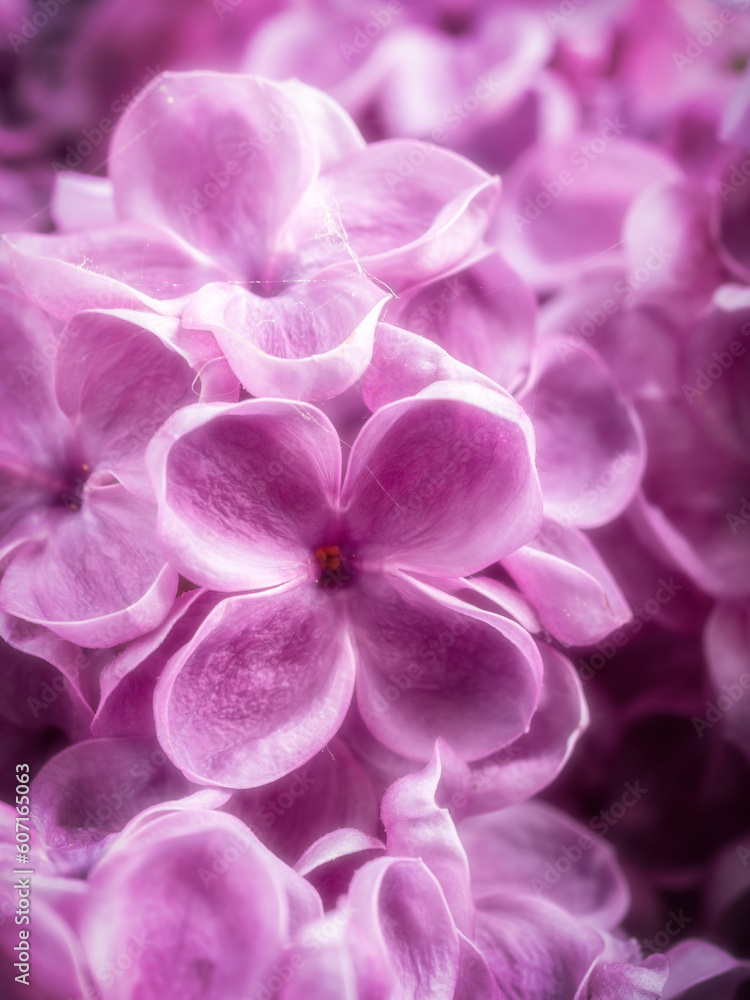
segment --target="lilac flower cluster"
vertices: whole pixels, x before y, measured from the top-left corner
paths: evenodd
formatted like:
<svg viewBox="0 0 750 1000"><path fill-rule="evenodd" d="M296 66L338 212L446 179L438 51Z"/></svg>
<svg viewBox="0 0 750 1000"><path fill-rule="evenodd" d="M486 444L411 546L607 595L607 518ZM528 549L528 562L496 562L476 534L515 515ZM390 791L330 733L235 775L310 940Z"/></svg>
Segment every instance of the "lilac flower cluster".
<svg viewBox="0 0 750 1000"><path fill-rule="evenodd" d="M0 957L3 997L63 1000L739 1000L750 997L750 331L750 74L750 12L701 0L491 0L316 0L187 4L13 0L0 7L9 90L1 99L0 304Z"/></svg>

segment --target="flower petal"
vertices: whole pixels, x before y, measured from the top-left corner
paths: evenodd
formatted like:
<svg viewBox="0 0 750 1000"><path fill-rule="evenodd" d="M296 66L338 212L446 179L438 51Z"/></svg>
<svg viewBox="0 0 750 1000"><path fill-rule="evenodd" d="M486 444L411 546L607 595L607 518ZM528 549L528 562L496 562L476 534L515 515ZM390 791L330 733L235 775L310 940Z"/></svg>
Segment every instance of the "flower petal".
<svg viewBox="0 0 750 1000"><path fill-rule="evenodd" d="M145 224L122 224L111 228L64 234L41 235L21 233L6 237L10 258L16 276L28 297L52 315L65 321L83 309L146 309L168 315L179 315L189 295L208 282L222 280L227 275L222 269L201 257L174 235Z"/></svg>
<svg viewBox="0 0 750 1000"><path fill-rule="evenodd" d="M177 233L241 280L262 280L268 277L281 228L316 176L319 164L317 149L299 111L281 87L260 78L209 72L165 73L151 82L128 108L113 135L109 162L118 211L123 218L157 223Z"/></svg>
<svg viewBox="0 0 750 1000"><path fill-rule="evenodd" d="M536 314L536 301L531 291L496 251L466 268L430 284L395 302L393 312L389 311L391 321L438 344L454 358L484 374L511 392L519 388L528 373L531 362Z"/></svg>
<svg viewBox="0 0 750 1000"><path fill-rule="evenodd" d="M378 811L374 793L368 777L342 740L335 738L325 748L316 754L303 766L271 784L235 793L227 810L242 819L277 857L300 870L298 859L316 842L335 831L345 828L357 829L363 836L375 835L378 830Z"/></svg>
<svg viewBox="0 0 750 1000"><path fill-rule="evenodd" d="M725 716L728 734L750 760L750 667L748 663L748 650L750 646L750 603L718 602L707 624L705 635L705 653L715 691L725 706L728 700L732 704Z"/></svg>
<svg viewBox="0 0 750 1000"><path fill-rule="evenodd" d="M350 702L354 681L354 661L337 602L308 585L294 583L267 592L227 598L211 613L189 643L171 660L161 677L155 693L155 714L160 742L171 759L191 780L239 788L253 787L274 781L305 763L331 739L340 726Z"/></svg>
<svg viewBox="0 0 750 1000"><path fill-rule="evenodd" d="M512 891L504 890L486 901L478 911L476 942L495 976L504 998L522 997L526 1000L567 1000L580 996L578 992L603 948L605 942L597 932L585 924L571 920L568 914L550 902Z"/></svg>
<svg viewBox="0 0 750 1000"><path fill-rule="evenodd" d="M558 286L575 277L590 263L601 265L618 261L624 217L632 201L651 183L680 179L680 171L657 147L621 135L628 126L617 117L613 121L608 118L603 133L605 138L580 134L563 143L552 145L537 145L517 159L506 175L501 250L523 276L536 287L547 288ZM604 147L597 155L596 145Z"/></svg>
<svg viewBox="0 0 750 1000"><path fill-rule="evenodd" d="M359 668L357 690L359 708L367 725L381 742L407 759L429 761L437 738L442 736L463 760L474 760L487 756L518 737L528 726L538 698L541 662L534 642L522 628L507 619L468 605L438 590L402 575L371 574L359 581L349 606Z"/></svg>
<svg viewBox="0 0 750 1000"><path fill-rule="evenodd" d="M501 563L538 612L541 621L557 640L568 645L588 645L601 639L631 619L631 611L619 587L586 535L573 528L564 529L553 521L545 520L542 530L532 541L504 558Z"/></svg>
<svg viewBox="0 0 750 1000"><path fill-rule="evenodd" d="M441 382L424 389L418 396L398 401L380 409L368 420L352 448L341 497L354 547L373 560L379 560L428 574L459 576L475 572L523 544L534 534L539 522L541 498L533 461L534 445L528 417L510 396L470 384Z"/></svg>
<svg viewBox="0 0 750 1000"><path fill-rule="evenodd" d="M22 548L17 549L0 583L0 607L9 613L50 628L61 637L86 646L112 646L145 633L158 626L170 610L177 588L177 574L163 562L156 537L156 507L135 497L119 484L87 488L79 511L54 510Z"/></svg>
<svg viewBox="0 0 750 1000"><path fill-rule="evenodd" d="M364 374L362 385L362 398L371 412L389 403L417 394L433 383L447 380L464 381L479 384L496 391L498 387L494 382L468 366L457 361L442 348L425 337L386 323L382 322L377 324L372 359Z"/></svg>
<svg viewBox="0 0 750 1000"><path fill-rule="evenodd" d="M639 418L617 391L610 373L596 354L586 347L580 347L573 360L564 360L551 339L540 346L540 374L536 382L519 396L519 401L532 414L537 443L537 462L547 516L578 527L594 527L605 523L624 511L638 490L645 461L645 446Z"/></svg>
<svg viewBox="0 0 750 1000"><path fill-rule="evenodd" d="M67 324L62 334L55 364L56 394L61 407L77 430L77 443L89 464L98 470L109 471L132 487L130 477L145 478L143 455L150 439L175 410L197 400L193 385L195 374L183 358L147 328L139 324L137 313L127 320L119 316L89 311L77 316ZM176 331L177 321L160 317L157 321L166 325L165 336Z"/></svg>
<svg viewBox="0 0 750 1000"><path fill-rule="evenodd" d="M187 407L173 417L150 445L148 460L160 507L160 537L171 564L194 583L226 591L254 589L276 585L308 574L315 549L326 541L339 484L341 458L338 437L329 420L315 407L278 400L250 400L235 405Z"/></svg>
<svg viewBox="0 0 750 1000"><path fill-rule="evenodd" d="M539 701L527 731L512 743L488 757L469 764L463 773L452 774L444 769L440 801L448 802L457 816L489 813L529 799L550 784L564 767L589 720L588 711L576 670L564 656L544 643L537 643L545 666Z"/></svg>
<svg viewBox="0 0 750 1000"><path fill-rule="evenodd" d="M290 284L287 290L273 297L262 297L232 285L208 285L192 299L183 317L183 324L190 328L211 330L238 378L250 394L312 401L335 396L353 384L370 362L376 321L388 296L364 276L329 276Z"/></svg>
<svg viewBox="0 0 750 1000"><path fill-rule="evenodd" d="M663 954L651 954L641 967L622 962L601 962L594 969L588 984L588 1000L619 1000L627 995L628 1000L659 1000L664 996L663 991L669 975L670 967L669 961Z"/></svg>
<svg viewBox="0 0 750 1000"><path fill-rule="evenodd" d="M323 197L335 204L348 243L360 266L397 293L450 273L472 253L485 233L498 196L499 182L461 156L431 144L407 140L389 140L372 144L342 161L322 176L320 185Z"/></svg>
<svg viewBox="0 0 750 1000"><path fill-rule="evenodd" d="M129 851L116 851L105 857L89 878L92 895L85 916L82 936L92 969L116 968L120 974L100 977L102 1000L124 1000L137 995L142 1000L176 1000L195 994L198 984L206 997L239 997L254 994L271 972L284 943L288 913L282 885L260 846L236 819L217 814L186 811L181 817L177 830L170 815L153 820L129 845Z"/></svg>
<svg viewBox="0 0 750 1000"><path fill-rule="evenodd" d="M95 846L124 827L127 822L149 805L186 795L191 788L181 773L172 766L154 740L132 739L93 739L76 743L49 760L33 779L34 821L46 846L70 874L84 872L96 856Z"/></svg>
<svg viewBox="0 0 750 1000"><path fill-rule="evenodd" d="M437 805L436 796L442 773L439 739L431 760L422 771L406 776L390 786L383 799L381 813L387 836L388 851L390 855L421 858L440 883L458 929L469 936L473 934L474 908L470 885L469 862L448 810Z"/></svg>
<svg viewBox="0 0 750 1000"><path fill-rule="evenodd" d="M602 930L616 927L626 914L629 904L629 892L612 848L604 841L560 811L539 802L527 802L497 812L465 819L459 825L459 834L468 856L472 874L472 885L478 912L485 908L485 899L495 898L498 893L514 891L554 903L568 913Z"/></svg>
<svg viewBox="0 0 750 1000"><path fill-rule="evenodd" d="M393 992L386 994L394 1000L453 1000L458 971L460 948L458 935L438 883L423 863L412 859L387 858L370 862L354 876L348 899L354 911L353 925L363 938L387 954L395 976Z"/></svg>

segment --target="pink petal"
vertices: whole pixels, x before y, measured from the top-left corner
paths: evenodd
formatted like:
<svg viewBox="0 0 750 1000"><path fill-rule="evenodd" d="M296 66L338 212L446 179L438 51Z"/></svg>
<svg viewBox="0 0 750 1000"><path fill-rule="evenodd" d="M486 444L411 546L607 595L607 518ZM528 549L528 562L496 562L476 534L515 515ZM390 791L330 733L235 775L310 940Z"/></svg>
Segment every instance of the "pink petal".
<svg viewBox="0 0 750 1000"><path fill-rule="evenodd" d="M229 598L217 606L187 645L170 661L157 686L154 705L159 739L166 752L191 780L240 788L254 787L276 780L305 763L330 740L340 726L350 702L354 681L354 659L336 602L320 595L313 585L292 584L262 593Z"/></svg>
<svg viewBox="0 0 750 1000"><path fill-rule="evenodd" d="M195 583L225 591L257 589L308 575L316 547L325 544L339 485L340 448L336 432L326 417L314 407L278 400L251 400L234 405L187 407L171 419L150 445L148 461L160 504L160 536L171 564Z"/></svg>
<svg viewBox="0 0 750 1000"><path fill-rule="evenodd" d="M631 611L619 587L588 538L574 528L564 529L553 521L545 520L541 531L532 541L504 558L502 564L538 612L541 621L556 639L567 645L586 645L596 642L630 620Z"/></svg>
<svg viewBox="0 0 750 1000"><path fill-rule="evenodd" d="M662 954L652 954L641 967L619 962L600 963L596 966L589 980L588 993L589 1000L619 1000L626 995L629 1000L660 1000L670 972L670 961Z"/></svg>
<svg viewBox="0 0 750 1000"><path fill-rule="evenodd" d="M310 849L312 844L343 828L356 829L364 838L378 833L378 809L370 779L342 740L335 738L329 744L298 769L271 784L235 793L227 809L245 822L277 857L300 870L300 858Z"/></svg>
<svg viewBox="0 0 750 1000"><path fill-rule="evenodd" d="M156 537L156 508L129 494L121 484L87 487L79 511L54 510L24 546L17 550L0 583L0 607L9 613L43 625L71 641L90 646L112 646L154 629L168 615L177 589L177 574L163 563Z"/></svg>
<svg viewBox="0 0 750 1000"><path fill-rule="evenodd" d="M341 393L358 379L370 361L376 321L388 297L364 276L331 276L290 284L288 289L272 298L263 297L230 285L208 285L193 298L183 317L183 324L189 328L212 330L234 373L252 395L308 400L324 399Z"/></svg>
<svg viewBox="0 0 750 1000"><path fill-rule="evenodd" d="M15 234L6 238L15 275L29 298L54 316L66 320L83 309L147 309L168 315L179 315L189 295L206 283L227 277L225 272L196 253L174 235L145 224L124 224L109 228L58 235Z"/></svg>
<svg viewBox="0 0 750 1000"><path fill-rule="evenodd" d="M473 934L474 908L470 886L469 862L448 810L437 805L436 796L442 773L439 740L431 760L422 771L407 776L392 784L383 798L381 813L387 836L388 851L390 855L421 858L439 882L458 929L469 936Z"/></svg>
<svg viewBox="0 0 750 1000"><path fill-rule="evenodd" d="M750 665L747 660L750 647L750 603L718 602L707 624L705 635L705 645L706 657L714 688L730 737L750 759L750 692Z"/></svg>
<svg viewBox="0 0 750 1000"><path fill-rule="evenodd" d="M532 414L537 443L537 463L544 497L545 513L565 526L592 527L605 523L624 511L637 492L645 463L645 452L642 429L636 414L618 393L608 370L594 352L584 347L577 351L574 358L562 359L551 340L540 346L541 371L536 382L519 396L519 401Z"/></svg>
<svg viewBox="0 0 750 1000"><path fill-rule="evenodd" d="M501 989L501 998L521 997L525 1000L569 1000L580 995L579 991L604 945L601 936L587 925L572 921L565 912L547 901L504 889L487 901L478 912L476 942L487 961Z"/></svg>
<svg viewBox="0 0 750 1000"><path fill-rule="evenodd" d="M611 846L559 811L542 803L529 802L492 813L463 820L459 825L459 833L471 866L473 891L478 911L485 909L485 901L510 891L520 892L555 904L589 924L603 930L616 927L626 914L629 904L629 892Z"/></svg>
<svg viewBox="0 0 750 1000"><path fill-rule="evenodd" d="M458 970L460 947L457 933L438 883L425 866L417 860L389 858L370 862L354 876L348 899L354 911L354 926L363 939L387 955L395 977L394 992L385 994L395 1000L453 1000Z"/></svg>
<svg viewBox="0 0 750 1000"><path fill-rule="evenodd" d="M458 576L477 571L527 541L538 527L541 499L533 461L533 441L527 416L509 396L470 384L443 382L432 385L417 396L396 402L378 410L363 428L352 449L342 493L342 503L347 509L347 524L353 544L366 552L366 557L430 574Z"/></svg>
<svg viewBox="0 0 750 1000"><path fill-rule="evenodd" d="M295 866L295 870L302 874L319 893L326 910L332 908L348 890L354 875L363 865L382 856L386 850L385 843L356 829L341 828L320 838L306 851Z"/></svg>
<svg viewBox="0 0 750 1000"><path fill-rule="evenodd" d="M173 767L155 741L139 739L99 739L76 743L49 760L33 779L34 810L35 823L47 848L62 861L66 868L80 864L93 857L92 847L123 827L127 822L149 805L185 795L191 788L180 772Z"/></svg>
<svg viewBox="0 0 750 1000"><path fill-rule="evenodd" d="M91 726L91 733L97 737L155 736L153 705L154 688L159 677L170 658L189 640L207 615L224 596L220 594L197 589L178 597L169 615L158 628L131 642L103 667L100 677L100 696L96 714Z"/></svg>
<svg viewBox="0 0 750 1000"><path fill-rule="evenodd" d="M103 1000L119 1000L136 995L143 1000L162 1000L190 996L199 983L217 998L253 994L270 974L283 946L286 928L286 907L283 888L263 853L238 821L212 813L184 812L178 830L169 815L155 820L130 842L128 852L118 851L106 856L90 876L91 898L87 907L82 936L92 969L115 969L99 981ZM130 963L119 960L121 955L128 955Z"/></svg>
<svg viewBox="0 0 750 1000"><path fill-rule="evenodd" d="M503 203L501 250L526 280L536 287L548 288L560 285L577 276L582 268L594 263L598 266L618 261L623 219L631 203L649 184L679 179L679 172L671 160L655 147L622 134L629 126L618 116L606 119L602 135L579 135L557 145L537 145L517 160L508 172Z"/></svg>
<svg viewBox="0 0 750 1000"><path fill-rule="evenodd" d="M369 575L359 581L349 608L359 667L357 692L359 708L368 727L383 744L405 757L425 761L432 756L435 738L442 737L463 760L475 760L487 756L518 737L527 728L537 702L541 663L535 644L524 630L504 617L484 612L404 575Z"/></svg>
<svg viewBox="0 0 750 1000"><path fill-rule="evenodd" d="M1 305L2 335L0 339L0 382L3 404L0 410L0 438L2 442L2 455L0 459L0 475L5 479L26 478L34 466L50 467L57 459L67 437L66 422L54 397L53 388L54 360L59 350L61 335L57 325L13 289L3 288ZM12 506L13 497L10 492L2 498L2 505Z"/></svg>
<svg viewBox="0 0 750 1000"><path fill-rule="evenodd" d="M462 773L445 772L440 800L449 804L457 816L487 813L527 800L551 783L564 767L589 720L588 711L576 670L564 656L544 643L538 643L545 668L539 701L527 731L512 743L491 756L468 765Z"/></svg>
<svg viewBox="0 0 750 1000"><path fill-rule="evenodd" d="M683 321L691 322L696 311L707 305L713 292L720 284L724 274L710 229L710 197L704 186L697 182L680 181L650 186L632 204L624 222L624 233L628 270L627 279L637 304L649 304L666 308Z"/></svg>
<svg viewBox="0 0 750 1000"><path fill-rule="evenodd" d="M681 942L669 950L670 974L661 1000L699 1000L710 996L711 1000L733 1000L737 995L737 986L750 980L750 963L737 960L721 949L705 941L694 939Z"/></svg>
<svg viewBox="0 0 750 1000"><path fill-rule="evenodd" d="M371 411L405 397L415 395L433 383L447 380L468 381L497 391L498 387L493 381L451 357L447 352L427 338L384 322L377 324L372 360L364 374L362 385L362 398Z"/></svg>
<svg viewBox="0 0 750 1000"><path fill-rule="evenodd" d="M151 438L174 411L196 400L194 386L195 374L184 359L147 328L139 324L137 312L131 319L90 311L77 316L67 324L61 336L55 366L56 395L61 407L78 431L77 443L88 463L97 469L109 471L128 485L135 475L135 483L144 478L143 455ZM167 336L176 328L176 321L159 317L157 321L169 325Z"/></svg>
<svg viewBox="0 0 750 1000"><path fill-rule="evenodd" d="M350 116L336 101L323 91L308 85L294 78L275 83L277 87L284 92L297 109L303 121L314 137L320 159L320 170L325 171L347 156L365 148L366 144L359 130Z"/></svg>
<svg viewBox="0 0 750 1000"><path fill-rule="evenodd" d="M502 1000L498 985L486 959L478 948L463 935L459 933L460 947L460 961L457 985L453 1000Z"/></svg>
<svg viewBox="0 0 750 1000"><path fill-rule="evenodd" d="M300 113L283 88L261 78L205 72L161 74L130 104L113 135L109 168L114 183L117 208L122 218L156 223L179 234L193 246L222 264L234 278L260 280L271 277L272 261L282 227L316 176L317 160L315 146Z"/></svg>
<svg viewBox="0 0 750 1000"><path fill-rule="evenodd" d="M462 157L433 145L409 140L390 140L373 144L343 160L321 177L322 195L331 199L336 206L348 243L362 268L397 293L450 273L472 253L485 232L498 195L499 182Z"/></svg>
<svg viewBox="0 0 750 1000"><path fill-rule="evenodd" d="M535 338L536 302L530 290L498 253L494 252L463 270L430 284L394 303L394 309L387 314L392 321L435 342L454 358L487 376L511 392L520 387L528 373Z"/></svg>

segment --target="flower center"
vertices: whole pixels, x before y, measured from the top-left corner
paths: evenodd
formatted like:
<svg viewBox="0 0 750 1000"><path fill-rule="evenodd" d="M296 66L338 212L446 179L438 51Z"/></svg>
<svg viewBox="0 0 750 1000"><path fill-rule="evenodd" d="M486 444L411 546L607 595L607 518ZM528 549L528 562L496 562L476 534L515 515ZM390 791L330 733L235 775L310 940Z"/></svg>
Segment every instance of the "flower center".
<svg viewBox="0 0 750 1000"><path fill-rule="evenodd" d="M91 466L83 461L70 466L63 475L61 485L55 497L55 506L64 507L69 513L77 513L84 504L84 488L91 473Z"/></svg>
<svg viewBox="0 0 750 1000"><path fill-rule="evenodd" d="M349 585L353 580L352 568L349 559L345 559L338 545L323 545L316 548L314 553L320 570L315 581L327 590L333 591Z"/></svg>
<svg viewBox="0 0 750 1000"><path fill-rule="evenodd" d="M338 546L334 545L332 546L320 546L315 551L316 558L320 566L323 571L335 571L339 570L341 563L341 553Z"/></svg>

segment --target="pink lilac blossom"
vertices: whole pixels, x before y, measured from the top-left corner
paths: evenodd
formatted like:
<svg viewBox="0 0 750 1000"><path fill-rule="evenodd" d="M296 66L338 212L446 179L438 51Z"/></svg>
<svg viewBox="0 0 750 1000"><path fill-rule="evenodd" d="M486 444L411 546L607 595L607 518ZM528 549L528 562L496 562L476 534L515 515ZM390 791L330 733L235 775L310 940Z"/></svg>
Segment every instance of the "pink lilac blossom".
<svg viewBox="0 0 750 1000"><path fill-rule="evenodd" d="M750 25L744 2L390 0L386 5L317 0L250 4L227 0L185 6L13 1L1 5L0 223L3 227L0 438L0 954L6 995L45 1000L354 1000L744 1000L750 989L750 577L750 509L747 77ZM23 874L30 858L32 942L19 938ZM28 798L12 783L20 760L32 777Z"/></svg>

